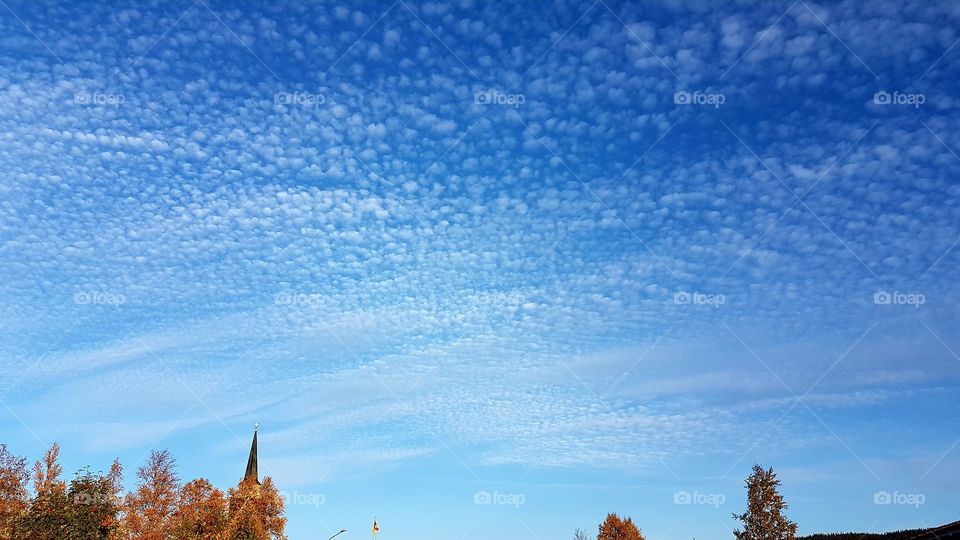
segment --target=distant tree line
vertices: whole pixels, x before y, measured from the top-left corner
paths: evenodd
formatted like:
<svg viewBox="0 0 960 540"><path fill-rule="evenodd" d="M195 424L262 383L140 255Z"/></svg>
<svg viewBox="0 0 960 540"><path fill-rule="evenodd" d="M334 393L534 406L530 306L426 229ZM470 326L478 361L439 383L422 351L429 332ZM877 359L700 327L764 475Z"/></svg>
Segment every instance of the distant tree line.
<svg viewBox="0 0 960 540"><path fill-rule="evenodd" d="M816 534L800 537L796 540L905 540L923 534L930 529L910 529L881 533L856 533L852 532L844 533Z"/></svg>
<svg viewBox="0 0 960 540"><path fill-rule="evenodd" d="M254 479L244 480L224 493L202 477L181 485L174 459L168 451L152 451L146 463L136 471L137 482L134 491L123 494L123 471L120 462L115 460L106 474L83 468L68 482L63 480L59 457L60 447L55 443L29 471L26 459L9 453L6 445L0 444L0 540L285 540L284 501L269 476L260 484Z"/></svg>
<svg viewBox="0 0 960 540"><path fill-rule="evenodd" d="M778 490L781 484L772 468L765 469L755 464L751 474L744 483L747 490L747 510L740 514L733 514L733 518L742 523L742 528L732 531L736 540L798 540L796 536L797 524L787 518L783 513L788 507ZM598 527L597 540L646 540L630 517L622 518L615 513L609 513L606 518ZM904 536L874 535L878 538L860 537L853 535L815 535L802 540L904 540ZM574 531L573 540L589 540L590 536L582 528Z"/></svg>

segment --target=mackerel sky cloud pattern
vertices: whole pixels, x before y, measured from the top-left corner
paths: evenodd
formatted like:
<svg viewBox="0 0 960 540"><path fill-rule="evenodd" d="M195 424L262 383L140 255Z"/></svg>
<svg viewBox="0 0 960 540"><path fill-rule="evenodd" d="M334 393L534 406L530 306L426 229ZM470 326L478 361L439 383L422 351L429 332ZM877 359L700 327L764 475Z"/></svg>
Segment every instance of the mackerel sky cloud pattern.
<svg viewBox="0 0 960 540"><path fill-rule="evenodd" d="M429 538L547 538L590 529L610 509L630 513L652 539L727 535L743 497L741 482L755 460L779 469L799 532L914 528L952 521L960 473L957 391L960 368L956 283L960 249L960 131L958 125L960 6L950 2L756 2L716 6L706 2L358 2L336 3L129 2L105 5L3 1L0 7L0 336L0 422L5 443L32 456L57 439L65 449L65 469L137 461L152 448L171 448L186 475L227 483L238 479L253 423L260 420L261 473L323 505L290 505L291 539L377 514L383 531L419 531ZM877 505L879 492L924 494L924 505ZM517 502L523 505L474 504L481 490Z"/></svg>

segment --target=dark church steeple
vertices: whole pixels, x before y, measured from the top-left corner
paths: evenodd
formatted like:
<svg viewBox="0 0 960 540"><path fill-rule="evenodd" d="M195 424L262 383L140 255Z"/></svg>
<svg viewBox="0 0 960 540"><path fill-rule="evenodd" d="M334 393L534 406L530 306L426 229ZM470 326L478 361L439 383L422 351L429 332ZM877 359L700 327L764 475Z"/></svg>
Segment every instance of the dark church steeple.
<svg viewBox="0 0 960 540"><path fill-rule="evenodd" d="M257 438L258 427L260 423L256 423L255 430L244 477L244 480L252 479L259 485L258 472Z"/></svg>

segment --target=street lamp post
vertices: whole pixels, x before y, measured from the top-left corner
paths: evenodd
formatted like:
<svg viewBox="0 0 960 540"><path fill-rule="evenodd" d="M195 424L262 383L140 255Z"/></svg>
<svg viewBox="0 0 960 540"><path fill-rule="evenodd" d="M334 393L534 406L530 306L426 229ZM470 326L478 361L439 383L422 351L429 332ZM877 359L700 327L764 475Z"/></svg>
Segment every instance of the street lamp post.
<svg viewBox="0 0 960 540"><path fill-rule="evenodd" d="M332 536L327 540L331 540L337 536L347 531L348 530L344 528L345 529L342 529L338 532Z"/></svg>

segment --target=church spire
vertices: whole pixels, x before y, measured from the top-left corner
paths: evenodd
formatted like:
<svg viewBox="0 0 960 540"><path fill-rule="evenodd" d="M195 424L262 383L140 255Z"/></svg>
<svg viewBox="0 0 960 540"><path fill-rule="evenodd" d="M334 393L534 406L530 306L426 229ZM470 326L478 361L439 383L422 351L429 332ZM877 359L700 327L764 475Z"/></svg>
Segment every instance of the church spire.
<svg viewBox="0 0 960 540"><path fill-rule="evenodd" d="M244 477L244 480L252 479L259 485L258 472L257 434L259 426L258 422L255 427L255 430Z"/></svg>

